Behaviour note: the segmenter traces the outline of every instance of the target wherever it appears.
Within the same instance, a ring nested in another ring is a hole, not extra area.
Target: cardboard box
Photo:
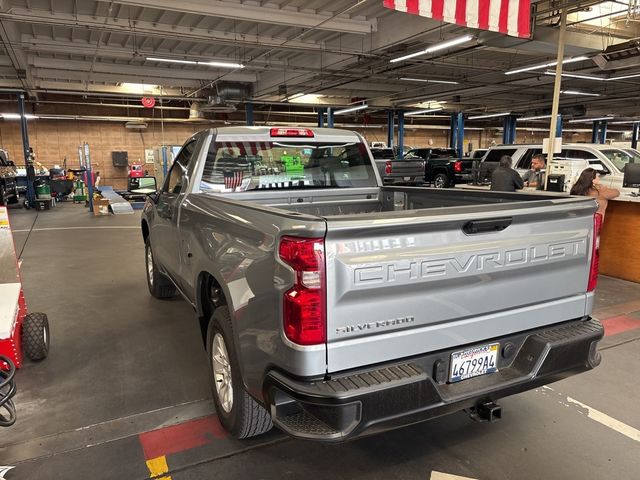
[[[102,198],[100,199],[94,199],[93,204],[93,211],[94,215],[109,215],[109,200],[107,199]]]

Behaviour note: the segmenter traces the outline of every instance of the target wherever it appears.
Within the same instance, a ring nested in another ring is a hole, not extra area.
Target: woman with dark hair
[[[620,194],[619,190],[607,187],[601,184],[599,176],[596,170],[592,168],[586,168],[581,174],[572,187],[570,193],[571,195],[590,196],[596,198],[599,207],[598,212],[604,217],[608,201],[619,196]]]

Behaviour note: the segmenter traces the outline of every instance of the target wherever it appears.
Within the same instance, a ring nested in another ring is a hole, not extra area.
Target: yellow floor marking
[[[434,471],[431,472],[430,480],[474,480],[474,479],[467,477],[466,477],[450,474]]]
[[[152,459],[146,461],[147,466],[150,472],[150,478],[153,478],[157,480],[172,480],[170,476],[159,477],[159,476],[169,472],[166,456],[163,456]]]

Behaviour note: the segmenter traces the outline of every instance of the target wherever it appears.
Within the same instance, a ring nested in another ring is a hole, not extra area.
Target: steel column
[[[450,116],[450,129],[449,148],[454,149],[456,148],[456,138],[457,138],[456,134],[457,126],[457,114],[455,113],[451,113]]]
[[[326,111],[326,109],[324,108],[318,108],[317,111],[317,125],[319,128],[323,128],[324,126],[324,115]]]
[[[395,118],[395,114],[394,110],[390,109],[387,112],[387,145],[389,148],[393,148],[394,142]]]
[[[597,143],[598,138],[599,122],[600,121],[593,121],[591,143]]]
[[[561,137],[562,137],[563,128],[562,121],[562,115],[560,114],[557,115],[556,130],[556,138]]]
[[[633,125],[632,137],[631,146],[632,148],[637,149],[638,147],[638,142],[640,139],[640,122],[635,122]]]
[[[254,124],[253,108],[253,104],[251,102],[247,102],[245,106],[246,114],[246,125],[249,126],[253,126]]]
[[[457,133],[456,147],[457,157],[462,158],[464,154],[464,115],[461,111],[457,115],[457,122],[456,135]]]
[[[509,115],[504,118],[503,127],[503,144],[511,144],[515,143],[516,127],[516,117],[512,115]]]
[[[83,145],[83,150],[85,162],[87,185],[89,213],[93,215],[93,194],[94,190],[93,179],[92,165],[91,163],[89,145],[85,142]]]
[[[329,128],[333,128],[334,126],[334,115],[333,110],[330,106],[327,110],[327,127]]]
[[[600,125],[598,139],[598,143],[602,144],[606,144],[607,130],[607,123],[609,123],[605,120],[600,122]]]
[[[397,110],[398,130],[398,152],[397,157],[401,159],[403,157],[404,137],[404,110]]]
[[[27,121],[25,114],[24,93],[18,93],[18,106],[20,117],[21,132],[23,145],[23,150],[25,165],[27,172],[27,184],[26,199],[30,207],[33,207],[35,200],[35,188],[34,184],[35,174],[35,166],[31,164],[30,160],[29,149],[30,145],[29,144]]]

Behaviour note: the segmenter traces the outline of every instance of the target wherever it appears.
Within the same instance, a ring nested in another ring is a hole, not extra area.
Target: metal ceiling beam
[[[0,12],[0,19],[4,19],[27,24],[37,24],[64,27],[74,29],[85,29],[102,32],[126,34],[134,34],[138,37],[148,36],[155,38],[169,39],[214,45],[225,45],[261,48],[274,48],[279,50],[325,52],[334,50],[320,43],[298,39],[289,41],[285,38],[255,34],[235,34],[231,32],[164,24],[154,22],[136,21],[134,26],[130,25],[128,20],[116,19],[109,17],[95,17],[88,15],[76,15],[65,13],[54,13],[42,10],[32,10],[18,7],[14,7],[8,12]],[[340,53],[352,55],[362,55],[362,51],[346,48],[339,48]]]
[[[149,78],[151,82],[171,84],[177,80],[197,80],[208,81],[221,73],[217,70],[181,70],[174,68],[165,68],[145,67],[137,65],[130,65],[111,63],[93,62],[74,60],[66,60],[29,56],[28,58],[29,64],[38,69],[50,69],[59,71],[78,72],[84,72],[105,73],[119,76],[119,82],[127,81],[127,78]],[[255,73],[234,72],[228,74],[224,79],[232,81],[252,83],[256,81]]]
[[[334,18],[330,15],[314,13],[296,9],[281,9],[270,6],[260,6],[247,3],[240,3],[227,1],[203,0],[182,0],[178,2],[174,0],[113,0],[118,4],[200,15],[271,24],[275,24],[303,28],[310,28],[356,34],[367,34],[376,30],[377,24],[376,20],[356,20],[348,18]]]
[[[17,27],[14,23],[0,20],[0,38],[5,48],[6,53],[9,58],[14,69],[16,77],[25,89],[31,95],[35,95],[32,91],[33,82],[33,78],[27,62],[27,58],[25,52],[19,47],[14,45],[14,42],[19,42],[20,34]],[[0,11],[4,6],[4,4],[0,7]]]
[[[140,94],[131,94],[123,93],[122,88],[114,85],[110,85],[86,84],[80,81],[72,81],[68,82],[43,80],[36,80],[36,90],[42,92],[52,92],[70,94],[75,94],[91,96],[102,93],[111,94],[118,94],[117,97],[140,97]],[[182,90],[177,88],[163,88],[163,96],[172,97],[179,97],[183,95]],[[1,81],[0,81],[0,86],[10,86]]]

